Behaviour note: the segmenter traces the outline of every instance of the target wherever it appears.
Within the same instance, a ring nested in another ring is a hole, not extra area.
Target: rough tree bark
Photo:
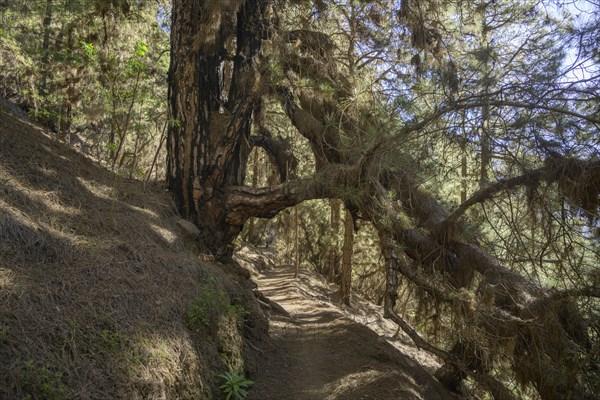
[[[190,0],[174,0],[172,9],[171,64],[169,75],[169,105],[172,118],[168,133],[167,181],[181,215],[196,224],[201,232],[198,241],[200,248],[220,259],[228,259],[232,253],[232,241],[240,232],[244,221],[232,221],[227,218],[226,198],[228,186],[243,185],[250,146],[249,141],[252,107],[259,85],[259,60],[257,56],[268,29],[266,12],[269,2],[265,0],[246,2],[239,0],[222,2]],[[235,33],[236,46],[231,77],[223,75],[223,64],[232,61],[226,50]],[[225,87],[229,87],[229,93],[225,93]]]
[[[263,92],[260,82],[260,59],[261,41],[269,37],[269,10],[272,2],[266,0],[246,1],[174,0],[169,81],[169,105],[173,120],[168,131],[167,180],[181,214],[199,227],[198,246],[222,260],[228,260],[233,250],[232,243],[249,217],[255,216],[269,218],[286,208],[316,198],[342,199],[354,217],[370,221],[377,229],[387,266],[385,313],[409,334],[417,345],[439,356],[446,363],[437,375],[450,386],[458,386],[466,375],[483,384],[498,399],[512,399],[512,394],[502,383],[488,374],[492,364],[479,362],[486,351],[483,345],[462,341],[446,352],[429,344],[397,314],[395,308],[399,273],[442,302],[460,305],[465,319],[485,335],[491,346],[507,340],[515,347],[504,351],[513,359],[516,379],[535,387],[543,400],[559,400],[568,392],[574,398],[588,398],[582,384],[575,379],[565,379],[578,365],[578,359],[568,352],[587,352],[591,341],[572,296],[539,285],[499,264],[479,247],[463,240],[461,217],[470,206],[489,199],[500,191],[518,187],[565,181],[570,184],[581,180],[573,171],[587,171],[591,188],[600,188],[600,164],[562,158],[550,158],[544,167],[488,185],[475,193],[452,212],[447,211],[432,194],[424,190],[409,172],[385,162],[384,135],[353,155],[343,151],[341,132],[348,136],[380,130],[379,126],[358,109],[354,116],[339,107],[351,89],[350,80],[330,64],[332,58],[326,53],[309,56],[286,52],[281,63],[289,76],[319,76],[339,90],[329,99],[301,89],[294,90],[282,85]],[[290,122],[310,144],[317,166],[315,175],[308,179],[290,179],[283,164],[292,162],[268,136],[250,138],[251,116],[258,97],[266,94],[278,98]],[[271,152],[280,172],[280,184],[262,188],[244,187],[246,162],[252,142]],[[445,112],[478,107],[482,104],[456,102],[446,108],[440,108],[429,117],[405,127],[403,133],[418,131],[442,117]],[[475,301],[461,298],[462,290],[475,291],[480,298]],[[224,76],[222,65],[233,62],[232,76]],[[235,55],[229,55],[227,50],[234,35],[236,44]],[[339,117],[334,130],[328,122],[333,117]],[[304,37],[317,38],[315,32],[303,31]],[[497,108],[511,104],[489,102]],[[475,277],[479,283],[479,289],[472,288]],[[410,226],[402,215],[410,217]]]

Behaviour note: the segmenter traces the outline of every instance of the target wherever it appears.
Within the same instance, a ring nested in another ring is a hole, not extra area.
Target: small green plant
[[[188,310],[188,327],[192,330],[196,330],[202,325],[209,328],[217,323],[220,316],[227,312],[230,305],[230,301],[225,291],[220,288],[217,280],[213,278],[208,281],[204,286],[201,294],[198,299],[194,301]]]
[[[237,324],[238,328],[242,328],[244,324],[246,317],[248,313],[247,311],[242,305],[238,304],[232,304],[228,306],[228,310],[227,310],[230,317],[234,318]]]
[[[117,145],[116,143],[106,142],[105,145],[107,150],[110,151],[116,151],[117,147]]]
[[[89,61],[94,61],[96,57],[97,53],[96,49],[92,43],[85,42],[84,40],[80,40],[80,44],[86,56]]]
[[[246,398],[248,394],[247,388],[255,383],[254,382],[246,379],[243,374],[240,374],[238,370],[233,370],[220,375],[218,376],[225,379],[225,383],[219,387],[226,396],[225,400],[233,399],[237,400],[241,400]]]
[[[109,329],[105,329],[101,331],[100,340],[100,346],[109,352],[116,352],[122,345],[125,339],[124,335],[118,332]]]
[[[140,58],[145,56],[149,49],[147,43],[146,44],[143,40],[136,43],[136,46],[134,51],[134,55],[139,58]]]
[[[133,349],[130,354],[127,355],[127,358],[133,367],[145,365],[150,360],[151,356],[151,354],[146,351],[139,349]]]
[[[65,396],[66,387],[62,381],[62,373],[53,371],[46,365],[36,365],[33,360],[28,360],[20,374],[21,383],[23,390],[26,394],[22,400],[44,399],[53,400],[63,399]]]
[[[4,327],[0,328],[0,343],[3,343],[7,341],[8,333],[8,326],[2,326]]]
[[[172,118],[168,119],[169,126],[174,127],[180,127],[181,125],[181,120],[177,119]]]

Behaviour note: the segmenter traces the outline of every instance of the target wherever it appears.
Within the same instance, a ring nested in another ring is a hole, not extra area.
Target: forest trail
[[[299,278],[294,278],[294,269],[286,266],[264,271],[255,279],[262,293],[283,307],[290,314],[274,313],[270,322],[270,342],[263,352],[258,375],[251,378],[255,383],[248,398],[252,400],[318,400],[401,399],[405,400],[420,399],[432,400],[454,398],[423,366],[408,355],[404,354],[367,327],[346,317],[341,309],[331,303],[328,299],[335,299],[336,293],[329,287],[313,277],[307,272],[301,270]]]

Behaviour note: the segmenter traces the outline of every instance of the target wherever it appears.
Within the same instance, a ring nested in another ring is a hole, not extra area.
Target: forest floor
[[[189,238],[162,183],[142,182],[117,175],[56,139],[52,132],[30,120],[17,106],[0,98],[0,399],[125,399],[129,400],[190,399],[199,400],[222,399],[220,375],[231,365],[242,365],[254,371],[254,356],[234,321],[219,316],[218,328],[190,326],[192,305],[218,297],[229,301],[233,299],[248,312],[249,323],[243,332],[255,340],[265,340],[267,323],[246,280],[223,265],[203,261],[190,249]]]
[[[250,289],[251,283],[234,273],[225,274],[225,266],[203,262],[188,248],[171,200],[160,184],[147,184],[117,176],[48,135],[45,129],[28,120],[26,115],[0,99],[0,399],[46,398],[83,399],[220,399],[218,375],[226,369],[222,355],[242,357],[249,377],[257,383],[250,389],[250,400],[361,399],[449,399],[453,398],[430,374],[437,364],[426,353],[418,351],[404,335],[396,335],[396,326],[381,318],[382,309],[354,296],[352,308],[338,307],[337,288],[307,270],[294,279],[291,267],[261,268],[256,259],[245,262],[263,294],[287,310],[270,316],[270,337],[265,337],[266,323]],[[216,279],[220,290],[240,302],[255,318],[249,334],[254,340],[244,347],[236,329],[213,332],[188,328],[189,309]],[[257,348],[258,357],[234,352]]]
[[[258,375],[252,378],[256,382],[250,391],[249,399],[339,400],[378,399],[425,399],[429,400],[454,398],[430,373],[436,365],[435,361],[409,343],[409,339],[400,334],[394,337],[395,329],[384,320],[376,306],[370,306],[364,301],[355,296],[352,308],[338,307],[336,288],[308,271],[300,271],[299,278],[294,278],[293,267],[284,266],[264,271],[254,278],[263,294],[284,308],[290,314],[274,313],[269,324],[271,340],[262,352]],[[368,319],[378,332],[356,321],[362,319]]]

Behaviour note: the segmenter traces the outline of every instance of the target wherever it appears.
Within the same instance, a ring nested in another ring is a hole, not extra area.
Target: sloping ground
[[[11,112],[0,101],[0,399],[211,399],[218,388],[217,374],[233,367],[253,372],[252,356],[243,343],[234,316],[224,315],[211,321],[211,325],[193,322],[202,321],[207,293],[222,294],[228,303],[241,305],[249,312],[244,329],[246,336],[260,337],[266,333],[266,323],[249,290],[243,288],[223,273],[221,267],[201,262],[185,246],[169,196],[160,188],[117,177],[79,154],[47,137],[40,128]],[[196,315],[187,315],[194,301]]]
[[[342,310],[330,302],[336,300],[335,287],[329,285],[305,271],[300,271],[299,278],[294,278],[292,267],[265,269],[254,278],[263,294],[286,310],[289,314],[274,312],[270,322],[271,343],[263,349],[258,375],[254,377],[255,384],[250,393],[249,399],[308,400],[333,400],[384,399],[421,400],[452,399],[456,397],[448,392],[427,370],[421,363],[425,363],[434,366],[435,362],[404,341],[404,336],[397,339],[404,352],[400,351],[365,325],[353,321],[349,316],[359,319],[368,312],[373,311],[369,318],[372,323],[376,322],[379,333],[387,335],[394,330],[379,319],[377,312],[356,298],[357,308]]]
[[[304,272],[295,281],[291,269],[267,270],[256,278],[262,291],[287,309],[291,316],[273,312],[271,324],[272,338],[265,342],[267,324],[250,291],[251,282],[226,267],[200,262],[198,256],[188,250],[169,196],[159,187],[117,177],[73,150],[48,138],[43,131],[0,101],[0,399],[220,399],[218,374],[235,367],[257,382],[252,389],[250,399],[449,399],[449,395],[421,365],[434,362],[417,351],[401,336],[393,341],[405,352],[401,353],[371,330],[351,319],[375,326],[378,334],[389,337],[394,329],[378,317],[379,310],[355,298],[356,307],[344,310],[335,306],[335,288]],[[252,269],[269,262],[264,256],[248,253]],[[237,317],[241,306],[247,313],[243,325]],[[250,349],[258,349],[259,357]]]

